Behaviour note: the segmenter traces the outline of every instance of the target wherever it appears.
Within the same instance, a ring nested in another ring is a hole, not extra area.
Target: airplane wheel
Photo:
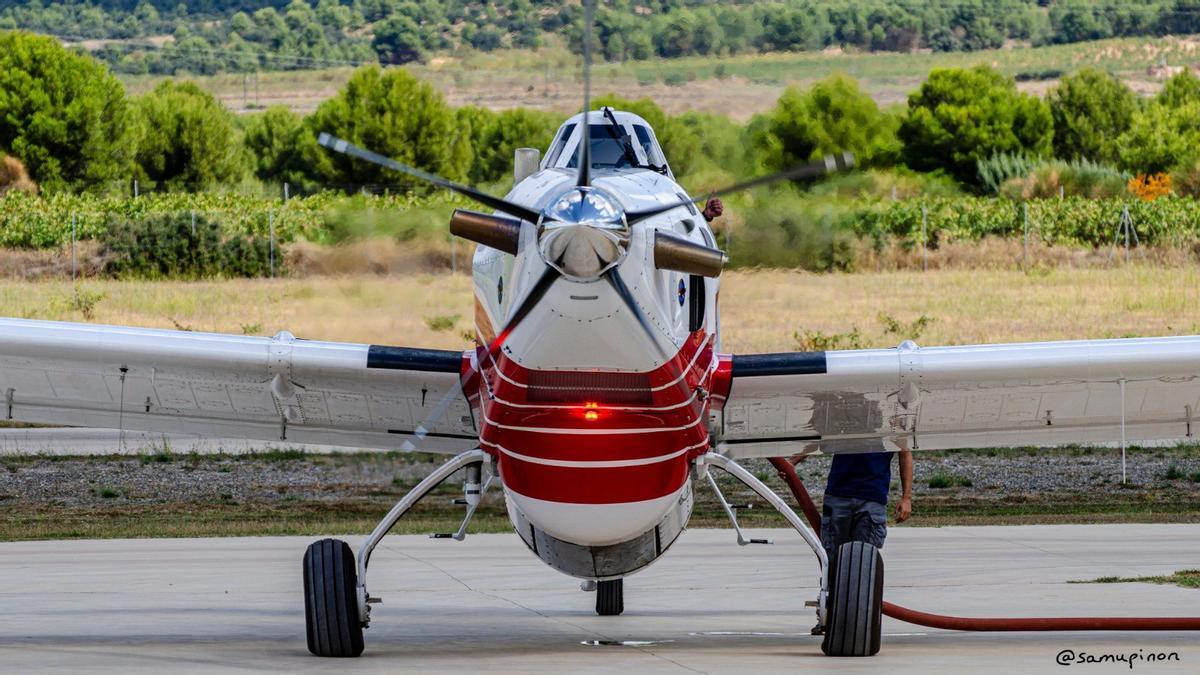
[[[622,614],[624,608],[623,603],[623,578],[609,581],[599,581],[596,590],[596,611],[599,616],[614,616]]]
[[[326,657],[357,657],[364,649],[363,628],[359,615],[356,586],[356,568],[353,552],[346,542],[334,539],[324,539],[309,545],[303,559],[304,590],[308,649],[314,655]]]
[[[849,542],[838,548],[836,567],[833,571],[826,629],[822,650],[828,656],[873,656],[880,650],[881,642],[882,597],[884,573],[883,560],[877,548],[865,542]]]

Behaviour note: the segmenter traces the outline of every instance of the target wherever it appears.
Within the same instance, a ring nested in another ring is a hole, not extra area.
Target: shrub
[[[244,132],[243,143],[251,159],[252,169],[257,178],[265,181],[286,182],[299,185],[305,181],[307,168],[302,155],[316,143],[310,131],[303,125],[302,117],[283,106],[272,106],[264,112],[243,118]]]
[[[977,180],[977,161],[1001,153],[1012,153],[1038,157],[1050,155],[1053,130],[1049,106],[1039,99],[1018,92],[1013,81],[991,68],[981,66],[971,69],[934,69],[918,90],[909,96],[907,114],[899,128],[905,163],[915,170],[943,169],[968,185]]]
[[[1127,186],[1130,178],[1128,174],[1112,167],[1099,164],[1086,160],[1076,160],[1069,162],[1054,160],[1034,165],[1025,176],[1011,178],[1000,186],[999,193],[1012,199],[1033,199],[1057,197],[1061,194],[1096,199],[1124,196],[1127,192]]]
[[[1149,175],[1141,174],[1128,180],[1128,189],[1130,193],[1143,200],[1150,201],[1172,193],[1172,176],[1163,172]]]
[[[1066,159],[1088,159],[1112,163],[1117,160],[1116,141],[1131,125],[1138,105],[1133,91],[1114,76],[1093,68],[1086,68],[1064,78],[1047,98],[1054,123],[1054,147],[1056,156]]]
[[[973,482],[970,478],[944,473],[936,473],[930,477],[928,484],[930,488],[937,489],[944,489],[957,486],[962,487],[973,487]]]
[[[1172,175],[1172,183],[1176,194],[1183,196],[1195,198],[1200,197],[1200,160],[1194,160],[1177,169]]]
[[[0,159],[0,195],[13,191],[21,191],[33,195],[38,195],[38,187],[30,178],[24,165],[18,158],[8,155],[2,155]]]
[[[1000,153],[978,161],[976,167],[980,184],[989,192],[998,193],[1001,189],[1002,185],[1015,178],[1025,178],[1037,164],[1037,161],[1021,155],[1006,153]]]
[[[854,327],[851,331],[832,334],[817,330],[806,330],[794,332],[793,336],[798,350],[808,352],[853,349],[864,349],[863,336],[858,328]]]
[[[181,276],[195,278],[220,276],[231,277],[261,277],[270,274],[269,239],[259,236],[223,235],[218,224],[203,216],[196,217],[194,228],[189,213],[156,215],[140,219],[113,219],[101,238],[106,272],[112,276],[157,278]]]
[[[929,487],[935,489],[943,489],[952,487],[954,484],[954,478],[948,475],[939,473],[931,476],[928,482]]]
[[[235,183],[242,177],[244,165],[233,116],[214,96],[190,82],[163,81],[152,91],[134,100],[135,119],[139,125],[136,158],[143,179],[148,179],[152,184],[176,190],[203,190],[219,184]]]
[[[836,174],[808,188],[808,194],[815,197],[834,197],[865,200],[892,199],[908,199],[920,197],[951,197],[961,195],[961,190],[957,183],[945,175],[916,173],[902,168],[890,169],[870,169]]]
[[[819,159],[824,156],[840,152],[852,152],[861,166],[889,166],[895,163],[900,154],[900,145],[896,135],[898,120],[893,115],[880,111],[874,100],[860,89],[856,81],[844,75],[834,75],[814,84],[806,91],[791,86],[782,94],[773,110],[766,115],[764,122],[757,124],[752,138],[768,168],[780,170]]]
[[[20,158],[36,181],[47,190],[94,188],[122,176],[129,166],[131,159],[127,105],[122,84],[95,59],[69,51],[54,38],[13,31],[0,33],[0,147]]]
[[[314,137],[326,132],[399,161],[454,180],[464,180],[470,167],[470,149],[456,139],[456,120],[454,112],[437,89],[401,68],[384,70],[376,66],[364,66],[356,71],[337,95],[322,102],[312,114],[305,118],[305,125]],[[357,184],[423,186],[427,184],[388,169],[310,145],[305,152],[305,162],[317,179],[327,183],[342,185]]]

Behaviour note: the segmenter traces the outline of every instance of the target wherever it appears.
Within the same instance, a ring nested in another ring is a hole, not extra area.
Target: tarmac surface
[[[803,601],[815,598],[816,560],[793,531],[755,531],[776,540],[776,545],[737,547],[731,530],[689,530],[660,562],[625,581],[625,615],[601,618],[593,613],[594,595],[580,591],[578,583],[543,566],[514,535],[477,535],[460,542],[413,536],[390,536],[373,555],[367,587],[385,603],[375,606],[364,657],[354,660],[320,660],[305,649],[300,560],[309,538],[261,538],[15,542],[0,544],[0,670],[7,672],[393,672],[397,670],[527,672],[785,672],[837,670],[841,672],[1200,672],[1200,635],[1193,633],[966,633],[935,630],[885,619],[882,652],[870,659],[831,659],[821,655],[818,638],[807,635],[815,616]],[[923,611],[976,616],[1187,616],[1200,614],[1200,590],[1142,583],[1067,584],[1099,577],[1157,575],[1200,566],[1200,525],[1105,525],[917,528],[893,529],[884,550],[888,600]],[[1056,665],[1063,650],[1094,655],[1142,655],[1131,667],[1124,663]],[[1151,663],[1143,658],[1162,653],[1179,660]]]

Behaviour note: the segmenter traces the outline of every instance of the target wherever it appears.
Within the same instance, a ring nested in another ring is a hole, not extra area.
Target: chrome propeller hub
[[[630,229],[626,221],[624,210],[615,197],[603,190],[588,186],[573,188],[560,196],[542,211],[538,224],[539,250],[546,263],[570,279],[583,281],[597,279],[605,272],[620,263],[627,251]]]

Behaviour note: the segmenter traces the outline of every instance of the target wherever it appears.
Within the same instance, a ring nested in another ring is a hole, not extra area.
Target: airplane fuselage
[[[723,400],[716,279],[655,269],[652,239],[657,228],[711,247],[714,237],[703,217],[693,209],[679,208],[632,227],[627,254],[616,269],[645,316],[644,322],[632,314],[606,282],[561,280],[494,353],[487,349],[510,311],[547,267],[535,249],[512,256],[481,246],[474,256],[475,315],[479,377],[468,380],[468,391],[480,430],[480,446],[495,458],[513,526],[532,551],[556,569],[581,578],[616,578],[640,569],[663,553],[686,525],[692,506],[691,465],[710,448],[709,416]],[[677,201],[684,190],[666,175],[643,169],[598,172],[593,183],[631,205]],[[515,187],[508,199],[537,206],[571,188],[572,172],[546,168]],[[535,225],[525,225],[532,231],[521,239],[530,248],[537,242]]]

